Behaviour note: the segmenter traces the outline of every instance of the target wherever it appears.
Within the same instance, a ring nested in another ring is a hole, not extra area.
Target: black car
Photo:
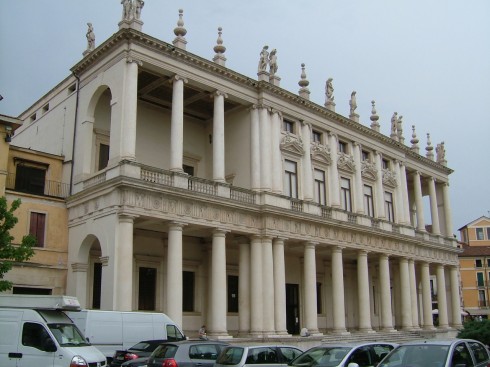
[[[147,362],[147,367],[177,367],[181,366],[190,367],[212,367],[222,349],[229,345],[228,343],[210,340],[185,340],[187,341],[173,342],[167,342],[162,344],[152,353]],[[128,364],[127,366],[135,367]]]
[[[117,350],[114,355],[111,363],[110,367],[117,367],[121,366],[124,362],[142,358],[143,357],[149,357],[154,350],[162,343],[168,341],[164,339],[158,339],[156,340],[148,340],[139,342],[133,346],[126,350]]]

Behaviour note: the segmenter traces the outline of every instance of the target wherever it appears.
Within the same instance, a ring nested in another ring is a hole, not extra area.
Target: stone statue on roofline
[[[436,149],[436,159],[437,163],[439,163],[445,165],[447,162],[445,158],[445,151],[444,142],[439,143],[441,144],[437,144]]]
[[[356,92],[357,91],[353,91],[351,94],[351,97],[349,102],[350,108],[350,113],[349,118],[353,120],[354,121],[359,122],[359,115],[354,111],[357,109]]]
[[[132,28],[141,31],[141,27],[143,23],[140,19],[141,17],[141,12],[144,5],[144,0],[120,0],[123,8],[122,15],[122,19],[119,25],[120,29],[123,28]]]
[[[123,11],[122,20],[129,20],[131,19],[132,11],[132,1],[130,0],[121,0],[121,4],[123,5]]]
[[[270,52],[269,59],[270,75],[273,76],[275,75],[278,69],[277,58],[277,51],[278,50],[274,49]]]
[[[93,23],[87,23],[88,28],[87,31],[86,35],[87,41],[87,51],[91,51],[94,50],[95,46],[95,37],[94,30],[92,24]]]
[[[268,47],[266,44],[266,47],[265,45],[260,53],[260,57],[258,67],[258,72],[265,72],[267,71],[267,67],[269,63],[269,56]]]
[[[390,137],[395,140],[398,140],[398,135],[397,131],[398,127],[398,116],[397,118],[398,113],[396,112],[394,112],[391,119],[391,132]]]
[[[333,83],[333,78],[328,78],[326,82],[325,91],[327,102],[330,101],[334,101],[334,97],[333,92],[334,92]]]

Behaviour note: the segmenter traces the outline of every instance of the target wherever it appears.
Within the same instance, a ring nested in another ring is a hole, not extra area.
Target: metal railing
[[[39,181],[32,179],[28,177],[16,177],[16,173],[9,173],[7,176],[6,185],[6,189],[33,195],[45,196],[61,198],[67,198],[69,195],[69,184],[58,181],[54,181],[50,180]]]

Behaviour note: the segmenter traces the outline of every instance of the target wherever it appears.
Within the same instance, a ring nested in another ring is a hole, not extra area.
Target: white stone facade
[[[437,293],[440,329],[461,326],[457,247],[453,235],[448,189],[449,168],[372,129],[283,89],[268,80],[254,80],[224,67],[223,56],[220,63],[203,59],[175,45],[148,36],[126,25],[72,68],[72,74],[21,116],[25,121],[49,99],[51,113],[26,124],[16,133],[15,144],[54,153],[65,152],[65,178],[72,181],[72,195],[68,200],[69,234],[67,294],[77,296],[84,307],[111,310],[155,309],[166,313],[187,331],[196,332],[203,323],[212,337],[251,335],[256,337],[297,334],[303,326],[313,334],[359,331],[433,329],[432,296]],[[424,195],[430,199],[430,213],[424,213]],[[66,120],[55,118],[63,111],[69,115]],[[426,231],[426,221],[432,223],[431,233]]]

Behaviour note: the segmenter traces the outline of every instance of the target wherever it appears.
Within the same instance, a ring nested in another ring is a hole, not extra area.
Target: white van
[[[166,315],[162,313],[127,311],[129,312],[117,311],[83,310],[79,312],[68,312],[68,315],[83,333],[91,344],[96,347],[111,361],[116,350],[125,350],[143,340],[161,339],[171,341],[177,341],[186,339],[178,326]]]
[[[61,296],[14,295],[0,295],[0,367],[27,367],[38,366],[49,367],[92,366],[101,367],[107,365],[105,356],[96,348],[90,344],[68,316],[63,312],[67,310],[80,310],[79,301],[75,297]]]

